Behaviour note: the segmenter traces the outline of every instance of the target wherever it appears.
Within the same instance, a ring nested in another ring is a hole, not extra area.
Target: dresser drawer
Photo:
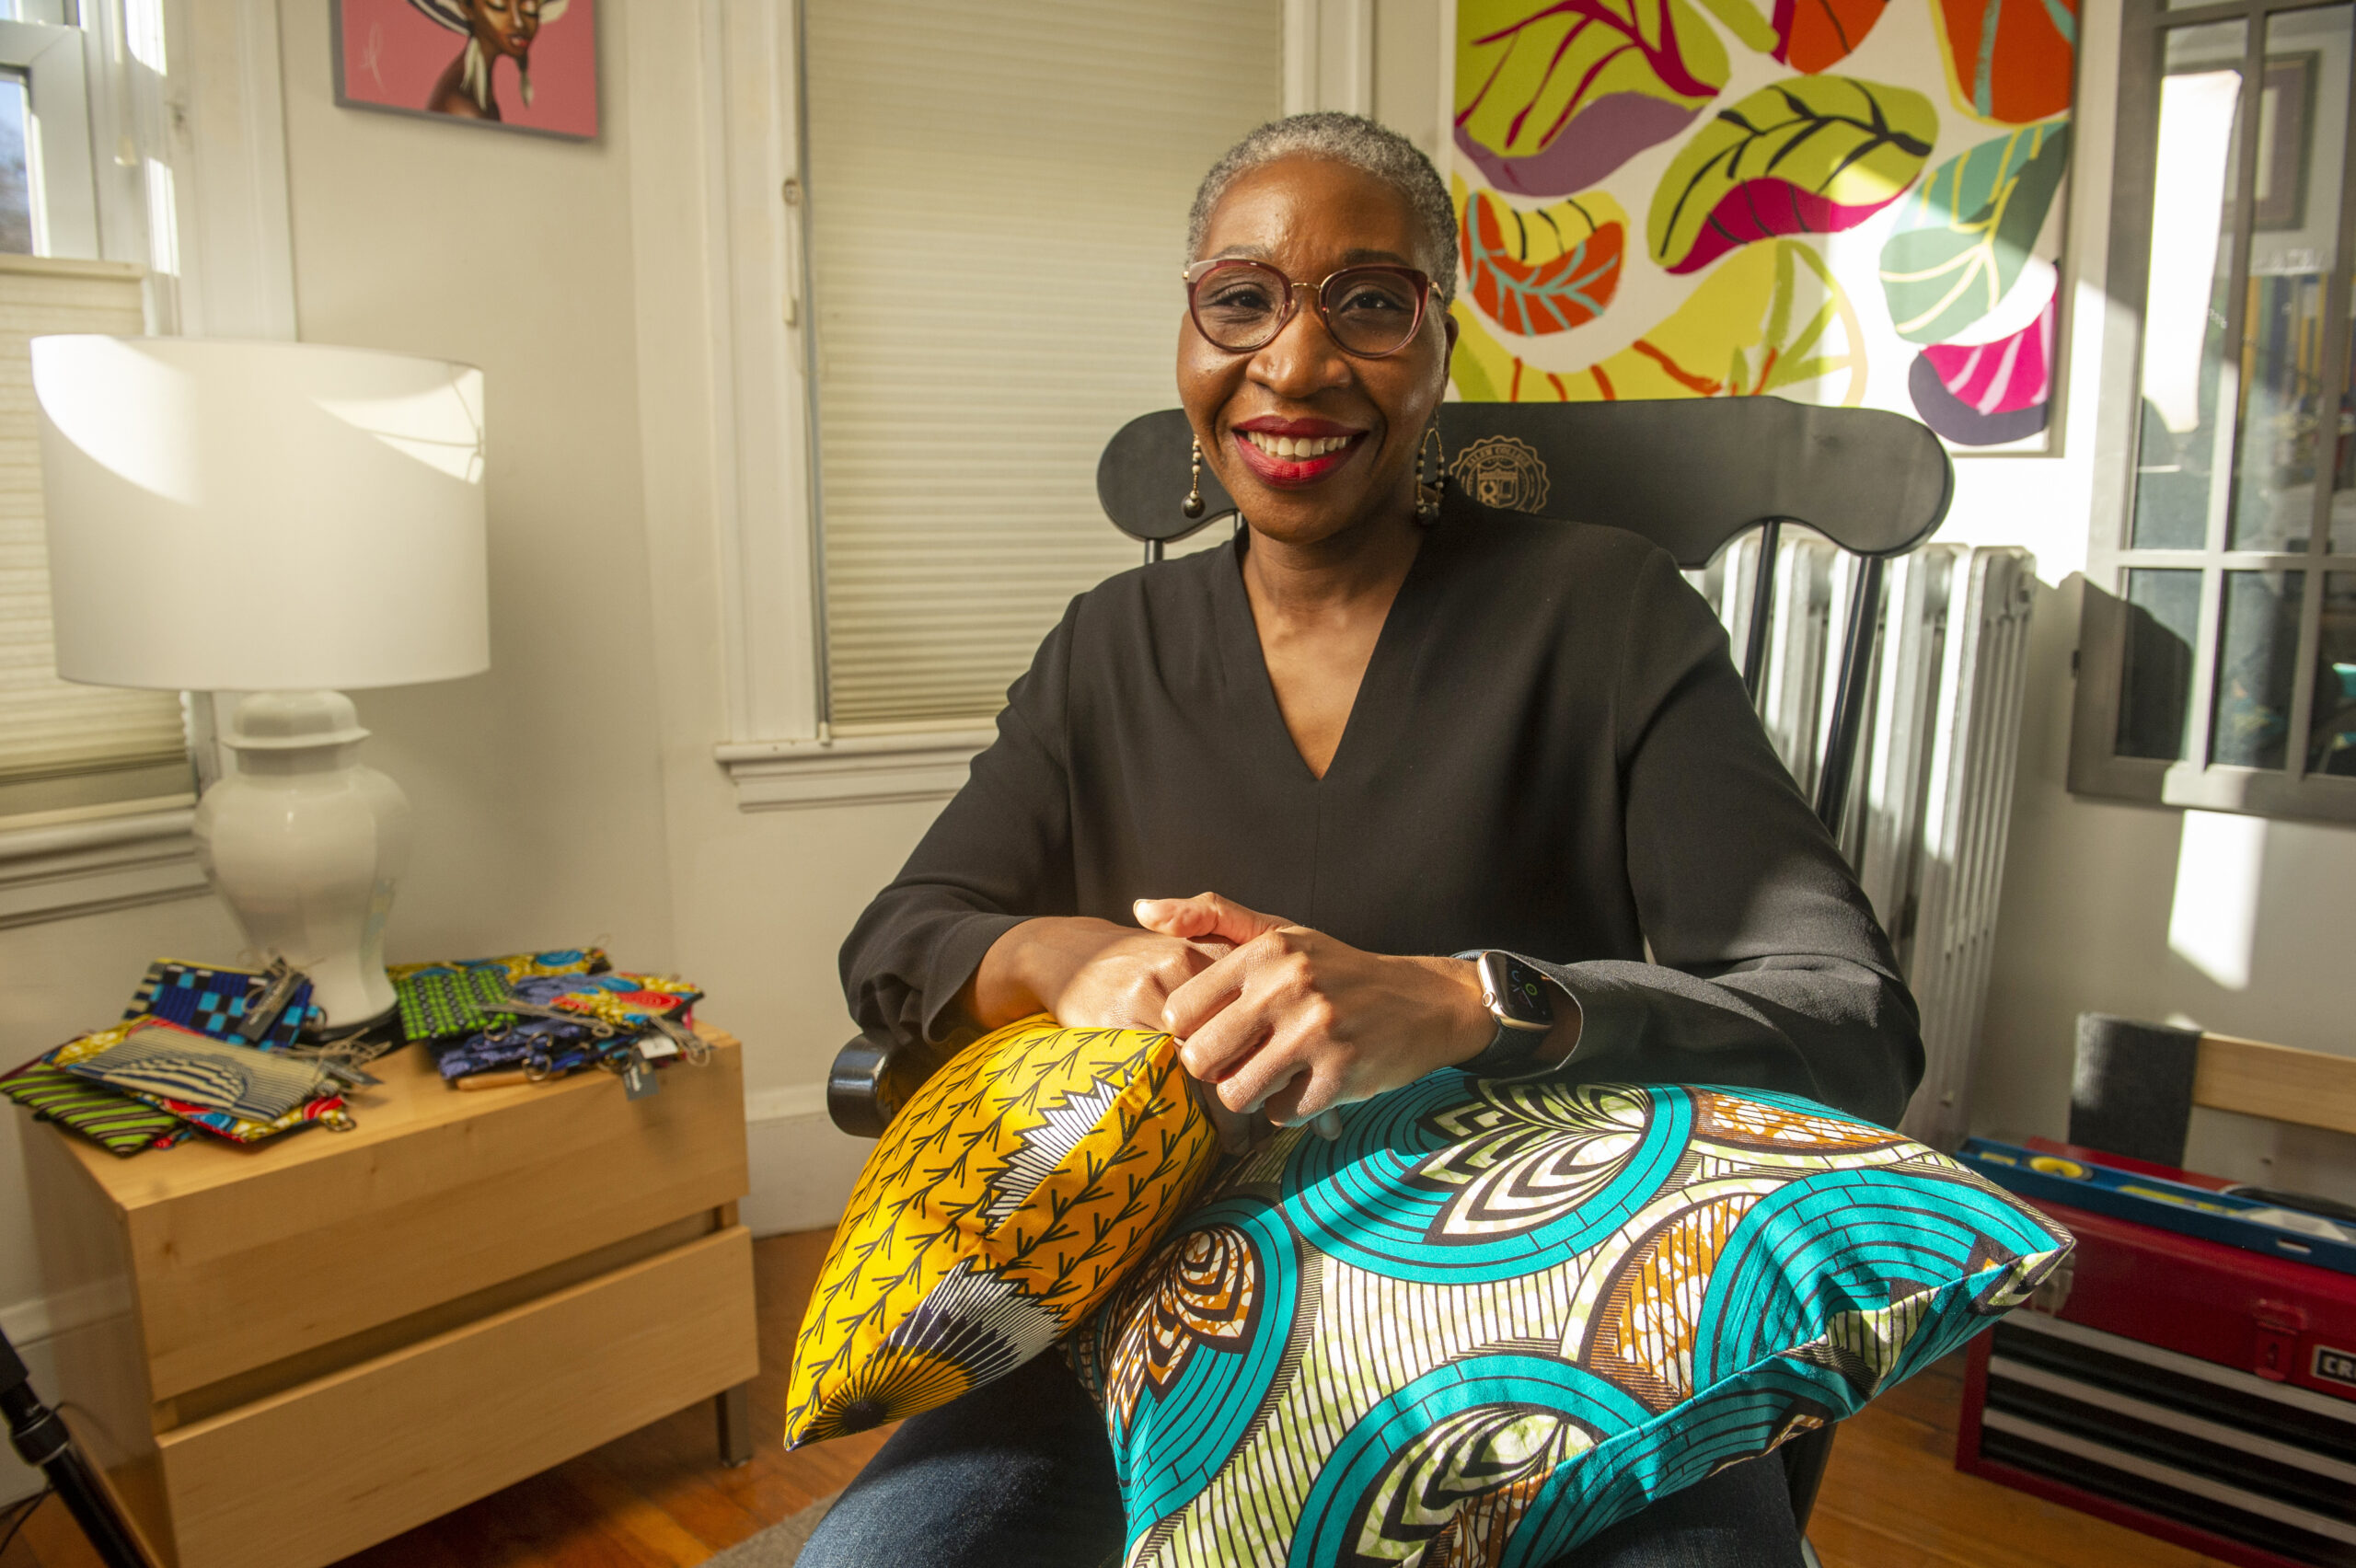
[[[658,1094],[630,1101],[615,1076],[589,1071],[558,1082],[475,1093],[445,1090],[420,1051],[388,1061],[386,1088],[355,1099],[356,1133],[306,1132],[255,1152],[193,1145],[105,1175],[120,1205],[155,1401],[161,1402],[733,1203],[747,1190],[739,1048],[723,1041],[708,1064],[663,1071]]]
[[[756,1363],[750,1235],[741,1225],[317,1380],[165,1434],[159,1438],[161,1480],[180,1568],[318,1568],[753,1377]]]

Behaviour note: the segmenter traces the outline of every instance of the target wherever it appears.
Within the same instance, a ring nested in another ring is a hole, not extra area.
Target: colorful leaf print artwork
[[[1981,119],[2010,124],[2024,124],[2062,113],[2072,107],[2077,0],[1932,0],[1950,89],[1958,107]]]
[[[1628,224],[1625,213],[1608,196],[1588,195],[1530,211],[1517,210],[1486,191],[1468,191],[1461,180],[1454,182],[1459,213],[1460,255],[1465,287],[1487,316],[1507,330],[1530,337],[1556,333],[1596,318],[1612,300],[1619,283]]]
[[[1949,341],[1993,311],[2019,279],[2036,247],[2067,167],[2072,134],[2067,121],[2053,121],[1981,143],[1935,168],[1908,199],[1880,257],[1880,276],[1886,302],[1899,336],[1923,344]]]
[[[1800,72],[1813,75],[1837,64],[1861,45],[1888,8],[1888,0],[1775,0],[1772,19],[1754,7],[1750,0],[1703,0],[1709,9],[1743,44]]]
[[[2036,320],[2020,331],[1985,345],[1936,345],[1922,351],[1909,370],[1909,392],[1919,416],[1939,435],[1959,446],[1982,447],[2018,442],[2043,432],[2050,419],[2056,314],[2056,299],[2050,295]]]
[[[1684,0],[1461,0],[1454,125],[1455,143],[1492,186],[1530,198],[1563,196],[1590,189],[1639,152],[1681,133],[1727,81],[1727,59],[1716,34]]]
[[[1887,8],[1887,0],[1778,0],[1774,27],[1783,42],[1773,56],[1799,72],[1814,74],[1841,62],[1863,43]]]
[[[1701,282],[1676,311],[1622,351],[1577,371],[1553,372],[1531,365],[1500,343],[1469,304],[1460,297],[1451,311],[1461,329],[1450,374],[1460,396],[1469,401],[1570,401],[1778,394],[1807,401],[1855,405],[1863,396],[1866,366],[1861,324],[1824,259],[1806,241],[1782,239],[1743,249]]]
[[[1652,256],[1671,273],[1693,272],[1734,248],[1779,235],[1834,233],[1854,227],[1901,195],[1921,170],[1937,137],[1937,117],[1927,98],[1909,89],[1839,76],[1806,76],[1773,84],[1721,110],[1680,148],[1655,191],[1647,225]]]

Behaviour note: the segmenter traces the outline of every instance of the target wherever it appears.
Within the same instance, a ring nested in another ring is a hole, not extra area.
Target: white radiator
[[[1838,837],[1894,944],[1922,1012],[1926,1073],[1901,1125],[1911,1137],[1951,1150],[1966,1136],[1972,1070],[1990,974],[2017,750],[2035,560],[2027,550],[1932,544],[1888,564],[1854,784]],[[1789,529],[1780,548],[1761,715],[1773,741],[1804,793],[1812,795],[1835,690],[1840,636],[1858,579],[1857,563],[1818,536]],[[1718,610],[1738,656],[1747,643],[1757,535],[1741,536],[1705,571],[1688,574]]]

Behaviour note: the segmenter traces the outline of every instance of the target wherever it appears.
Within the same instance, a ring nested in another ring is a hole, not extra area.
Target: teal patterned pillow
[[[1289,1133],[1239,1165],[1067,1346],[1103,1411],[1124,1489],[1130,1565],[1542,1564],[1658,1497],[1841,1416],[1964,1343],[2025,1299],[2073,1243],[2060,1228],[1943,1155],[1802,1099],[1750,1090],[1475,1080],[1449,1071],[1348,1110],[1338,1142]]]

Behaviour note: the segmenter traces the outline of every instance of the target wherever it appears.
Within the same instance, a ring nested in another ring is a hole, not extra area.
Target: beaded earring
[[[1448,480],[1444,450],[1436,420],[1426,432],[1416,459],[1416,497],[1415,511],[1418,522],[1427,525],[1437,521],[1440,514]],[[1426,458],[1430,463],[1426,475]]]
[[[1189,520],[1200,519],[1205,510],[1205,503],[1201,495],[1199,479],[1204,458],[1198,437],[1192,442],[1190,464],[1190,490],[1182,503],[1182,514]]]

